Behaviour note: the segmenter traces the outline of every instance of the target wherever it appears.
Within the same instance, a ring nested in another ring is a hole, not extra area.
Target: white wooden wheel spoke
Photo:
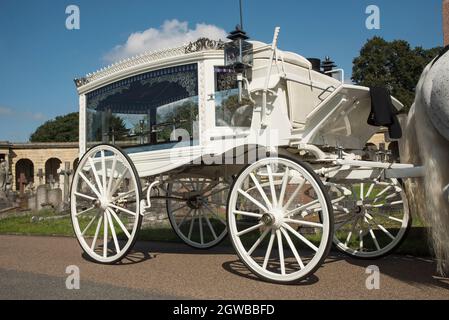
[[[107,209],[112,216],[117,222],[122,230],[124,232],[128,239],[132,237],[126,228],[121,220],[115,212],[115,211],[110,208]]]
[[[204,244],[203,225],[202,227],[202,210],[198,210],[199,225],[200,239],[200,243],[203,244]]]
[[[135,212],[133,212],[129,210],[113,204],[111,202],[108,206],[117,210],[121,211],[125,213],[128,213],[130,215],[135,216],[138,214]]]
[[[316,199],[306,204],[302,205],[299,207],[285,213],[285,216],[289,216],[294,215],[309,208],[318,204],[319,206],[319,199]]]
[[[376,183],[371,183],[371,184],[368,190],[366,196],[365,194],[365,198],[369,198],[369,197],[371,194],[374,188],[375,184]]]
[[[306,238],[287,224],[284,223],[283,226],[285,228],[289,231],[296,237],[303,242],[312,249],[316,252],[318,251],[318,248]]]
[[[79,174],[81,177],[86,183],[90,188],[96,195],[99,198],[101,198],[101,194],[83,173],[80,170]]]
[[[347,246],[352,236],[356,229],[356,227],[360,219],[360,217],[356,217],[358,218],[355,220],[351,230],[348,235],[345,241],[345,246]]]
[[[195,209],[194,211],[194,215],[193,213],[192,218],[190,222],[190,226],[188,235],[188,239],[190,240],[192,235],[193,230],[194,222],[196,218],[196,213],[197,213]]]
[[[288,223],[301,225],[308,226],[312,227],[323,228],[323,224],[319,223],[312,222],[303,220],[287,219],[284,219],[285,222]]]
[[[204,206],[211,214],[225,225],[227,225],[226,221],[225,221],[220,217],[206,204],[204,204]]]
[[[84,198],[88,200],[95,201],[98,199],[91,196],[77,192],[74,192],[74,195],[77,196]]]
[[[84,214],[85,213],[89,212],[90,211],[95,208],[95,205],[94,205],[90,207],[89,208],[84,210],[80,212],[77,212],[76,215],[77,217]]]
[[[119,246],[117,237],[116,233],[112,219],[112,218],[108,210],[106,210],[105,213],[107,216],[108,223],[111,230],[111,233],[116,251],[116,253],[119,253],[121,251]]]
[[[263,225],[264,227],[264,223],[260,223],[258,224],[253,226],[236,233],[237,236],[239,237],[246,234],[258,229],[262,227]]]
[[[291,195],[287,202],[284,206],[284,210],[287,210],[291,204],[298,194],[299,192],[303,187],[306,181],[307,180],[303,179],[300,184],[299,184],[295,190]]]
[[[192,216],[192,213],[193,209],[190,209],[187,215],[186,213],[178,226],[177,224],[177,226],[179,230],[187,219],[188,216]]]
[[[103,257],[106,258],[107,258],[108,244],[108,219],[106,214],[104,214],[104,227],[103,233],[104,231],[103,244]]]
[[[98,214],[93,217],[92,218],[84,230],[83,229],[82,236],[84,236],[87,231],[98,217]]]
[[[380,230],[386,234],[390,239],[395,240],[395,236],[390,233],[384,226],[376,222],[376,221],[373,217],[368,214],[366,216],[371,220],[375,221],[374,222]]]
[[[102,173],[102,186],[103,192],[106,196],[106,190],[107,186],[106,181],[106,169],[105,158],[105,154],[104,150],[101,151],[101,155]]]
[[[381,250],[381,247],[380,247],[376,237],[372,228],[371,227],[370,223],[366,217],[364,218],[369,230],[369,232],[373,241],[375,245],[377,250]]]
[[[280,229],[285,238],[286,238],[287,242],[301,269],[304,269],[305,267],[305,266],[298,252],[287,231],[283,228]]]
[[[112,182],[115,176],[115,172],[117,161],[117,155],[114,154],[113,162],[112,165],[111,170],[111,174],[107,185],[107,189],[106,194],[109,195],[111,194]]]
[[[364,184],[363,181],[360,185],[360,200],[364,200]]]
[[[279,205],[282,206],[284,202],[284,200],[286,189],[288,183],[289,177],[289,168],[287,167],[284,173],[284,174],[281,186],[281,190],[279,198]]]
[[[110,196],[114,195],[117,190],[119,187],[121,183],[127,174],[129,170],[126,166],[125,170],[118,179],[114,185],[114,186],[109,194]]]
[[[276,232],[277,239],[278,245],[279,257],[281,270],[281,274],[284,275],[286,274],[285,266],[284,251],[283,246],[282,235],[279,229],[277,229]]]
[[[272,199],[272,204],[273,206],[277,206],[277,199],[276,192],[273,175],[271,167],[271,165],[267,165],[267,171],[270,184],[271,193]]]
[[[233,213],[239,215],[251,217],[257,218],[261,218],[262,216],[262,214],[249,212],[242,211],[238,210],[234,210]]]
[[[259,192],[265,203],[268,208],[272,209],[273,207],[272,203],[271,203],[266,194],[262,188],[259,182],[255,176],[251,171],[250,176],[251,178],[256,187]]]
[[[103,220],[103,215],[101,215],[99,220],[97,226],[92,243],[91,242],[91,247],[90,247],[93,252],[95,249],[95,245],[98,238],[99,233]]]
[[[104,194],[102,182],[101,184],[100,179],[98,175],[97,170],[92,158],[89,158],[89,162],[91,167],[91,171],[92,171],[97,185],[98,189],[97,189],[102,196]]]
[[[253,245],[248,252],[248,256],[249,255],[251,256],[256,249],[257,249],[260,244],[265,238],[267,235],[271,230],[272,229],[267,228],[256,241]]]
[[[184,205],[183,205],[171,211],[173,214],[178,211],[187,207],[187,204],[186,204]]]
[[[350,217],[343,222],[335,225],[335,229],[336,231],[340,229],[344,226],[348,224],[350,222],[357,218],[357,216],[353,215],[350,216]]]
[[[226,191],[230,188],[227,187],[222,188],[217,190],[213,190],[210,194],[205,194],[205,193],[202,195],[209,197],[210,197],[216,194],[221,193],[224,191]]]
[[[216,238],[217,240],[218,236],[216,234],[214,229],[207,215],[207,214],[204,213],[204,217],[212,234],[215,240]]]
[[[255,199],[250,195],[241,189],[239,189],[238,192],[253,203],[254,204],[259,207],[259,208],[265,212],[266,212],[270,211],[258,201]]]
[[[273,231],[272,230],[269,242],[266,253],[264,259],[263,265],[262,268],[266,270],[267,268],[267,267],[271,253],[274,241],[275,236],[275,232]]]
[[[363,252],[364,246],[364,240],[363,242],[364,236],[363,227],[361,224],[361,229],[359,231],[359,249],[362,253]]]

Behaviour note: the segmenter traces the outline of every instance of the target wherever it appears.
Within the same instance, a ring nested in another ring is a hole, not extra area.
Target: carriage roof
[[[216,41],[203,38],[182,46],[150,52],[146,52],[136,56],[130,57],[112,64],[74,80],[78,91],[81,94],[91,91],[115,81],[147,71],[175,65],[181,63],[187,63],[196,62],[205,59],[222,59],[225,42],[220,40]],[[286,62],[309,69],[312,67],[310,62],[305,58],[293,52],[283,52],[283,58]],[[250,41],[253,45],[253,52],[256,59],[270,59],[270,45],[259,41]]]

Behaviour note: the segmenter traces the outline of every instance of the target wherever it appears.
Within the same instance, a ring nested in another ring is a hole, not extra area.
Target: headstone
[[[39,185],[45,184],[44,183],[44,176],[43,169],[41,168],[39,169],[38,170],[37,176],[39,180]]]
[[[69,192],[70,186],[70,177],[74,171],[70,169],[70,162],[65,162],[65,167],[64,169],[60,171],[60,175],[62,175],[62,183],[63,187],[62,191],[63,191],[62,195],[63,201],[63,208],[68,207]]]
[[[35,195],[31,195],[30,197],[29,195],[28,202],[28,209],[32,211],[36,211],[37,209],[37,196]]]
[[[48,201],[47,201],[56,211],[60,211],[62,208],[62,190],[60,189],[52,189],[48,191]]]
[[[24,195],[25,187],[27,183],[27,179],[26,178],[25,173],[20,173],[19,180],[18,179],[20,196],[23,197]]]
[[[40,185],[42,186],[37,187],[36,191],[37,203],[36,208],[37,210],[41,210],[48,202],[48,196],[49,186],[47,185]]]

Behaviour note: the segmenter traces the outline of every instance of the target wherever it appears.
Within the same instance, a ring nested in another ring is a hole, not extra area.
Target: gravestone
[[[37,210],[41,210],[47,203],[48,205],[48,194],[49,186],[47,185],[41,185],[37,187],[36,192],[36,202],[37,200],[36,208]]]
[[[39,181],[39,185],[45,184],[44,183],[44,176],[45,176],[43,171],[44,170],[40,168],[39,170],[38,168],[37,178],[38,176]]]
[[[47,203],[51,205],[56,211],[61,211],[62,207],[62,190],[58,188],[56,189],[54,189],[48,190],[48,201]]]
[[[30,195],[28,198],[28,209],[34,211],[38,210],[37,209],[37,196],[35,195]]]
[[[65,168],[62,170],[60,170],[60,174],[62,177],[62,183],[63,187],[62,192],[62,197],[63,201],[62,205],[63,209],[68,208],[69,200],[68,202],[69,196],[70,182],[70,178],[74,171],[70,169],[70,162],[65,162]]]

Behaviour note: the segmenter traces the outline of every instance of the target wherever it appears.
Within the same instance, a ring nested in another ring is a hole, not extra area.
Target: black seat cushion
[[[390,138],[395,139],[400,139],[402,136],[402,130],[399,122],[396,115],[396,111],[394,106],[392,102],[390,93],[387,88],[381,87],[370,87],[371,105],[371,111],[367,121],[369,125],[376,126],[383,126],[388,127],[390,136]]]

